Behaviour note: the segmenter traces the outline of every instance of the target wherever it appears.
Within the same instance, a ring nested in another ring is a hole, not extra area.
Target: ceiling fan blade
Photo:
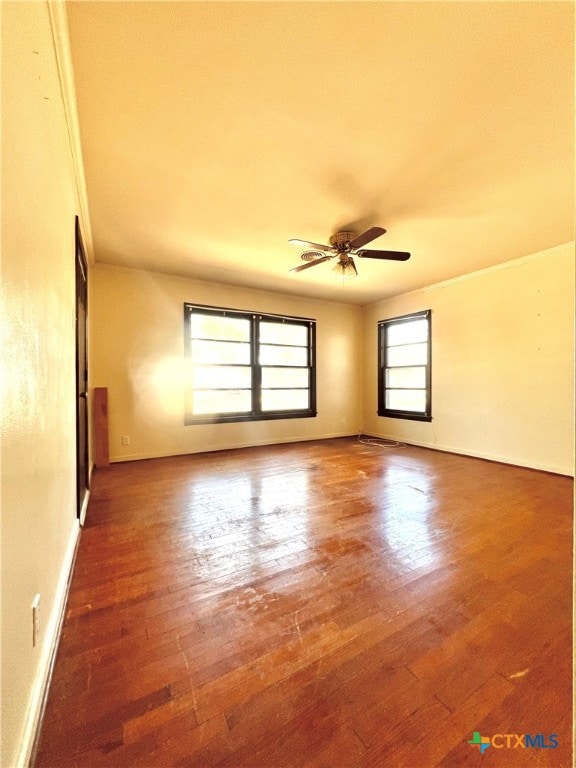
[[[299,239],[291,239],[287,242],[294,244],[307,248],[311,247],[315,250],[319,250],[324,252],[328,252],[332,250],[331,246],[316,243]]]
[[[351,256],[349,257],[348,258],[348,263],[351,264],[356,276],[358,276],[358,271],[354,262],[354,260]]]
[[[360,248],[380,236],[385,234],[386,230],[380,227],[372,227],[349,242],[349,249],[354,250]]]
[[[314,260],[304,264],[298,266],[289,270],[290,271],[298,272],[304,270],[331,259],[332,257],[327,255]]]
[[[356,252],[357,257],[364,258],[382,259],[398,261],[407,261],[412,255],[408,252],[386,251],[380,250],[363,250]]]

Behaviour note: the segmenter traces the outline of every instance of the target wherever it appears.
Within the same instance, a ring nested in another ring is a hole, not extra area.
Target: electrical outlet
[[[35,594],[32,604],[32,644],[34,648],[39,640],[40,624],[39,608],[40,606],[40,594]]]
[[[130,444],[130,436],[126,435],[122,436],[122,445],[125,446],[131,445]]]

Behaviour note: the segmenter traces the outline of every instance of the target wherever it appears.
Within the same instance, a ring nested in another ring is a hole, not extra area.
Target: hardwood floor
[[[36,768],[111,766],[266,768],[416,768],[466,766],[571,766],[572,594],[572,482],[569,478],[416,448],[384,449],[360,444],[353,438],[115,464],[95,473],[86,527],[82,532],[60,647],[35,764]],[[474,732],[495,740],[483,753],[470,743]]]

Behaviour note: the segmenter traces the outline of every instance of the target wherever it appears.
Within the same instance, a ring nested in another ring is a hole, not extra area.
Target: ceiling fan
[[[289,242],[307,248],[300,256],[306,263],[293,268],[289,271],[298,272],[335,258],[339,260],[333,269],[344,277],[353,277],[359,275],[353,257],[400,261],[407,261],[410,257],[410,253],[397,251],[371,250],[363,250],[364,246],[384,234],[386,230],[380,227],[372,227],[356,237],[354,232],[348,231],[340,231],[331,236],[328,245],[297,239],[290,239]]]

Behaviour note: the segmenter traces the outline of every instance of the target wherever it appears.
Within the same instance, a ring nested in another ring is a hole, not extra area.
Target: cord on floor
[[[405,448],[408,446],[406,444],[401,442],[384,438],[377,438],[366,436],[359,434],[358,437],[358,442],[364,445],[366,445],[383,448]]]

